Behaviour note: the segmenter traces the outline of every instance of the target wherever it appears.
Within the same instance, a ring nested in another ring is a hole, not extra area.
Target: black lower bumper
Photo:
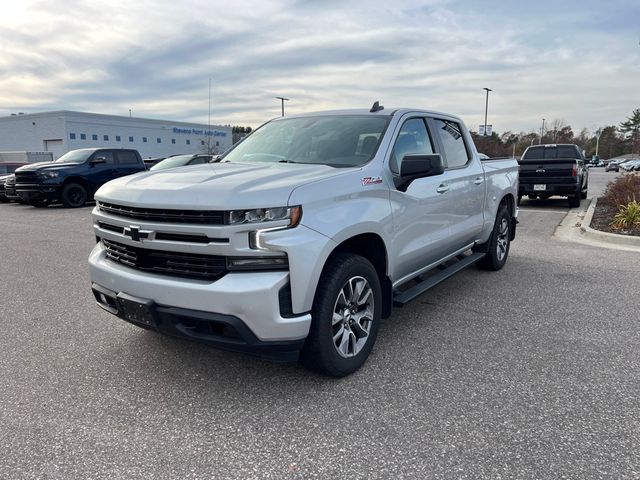
[[[26,188],[16,185],[16,191],[17,195],[26,202],[35,201],[44,201],[55,202],[59,200],[60,186],[30,186]]]
[[[520,183],[518,196],[530,195],[543,196],[572,196],[580,193],[580,188],[576,183],[566,184],[545,184],[543,180],[539,182],[528,184]],[[545,185],[545,190],[536,190],[533,185]]]
[[[97,303],[100,307],[126,321],[138,326],[172,336],[187,339],[214,346],[221,349],[244,353],[275,361],[288,362],[296,361],[305,340],[267,342],[258,339],[242,320],[234,316],[159,305],[150,300],[114,292],[93,282],[92,290]]]

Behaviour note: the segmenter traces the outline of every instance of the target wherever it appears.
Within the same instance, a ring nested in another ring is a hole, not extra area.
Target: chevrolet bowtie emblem
[[[151,231],[140,230],[140,226],[131,226],[129,227],[124,227],[123,234],[130,237],[134,241],[140,242],[144,239],[149,238]]]

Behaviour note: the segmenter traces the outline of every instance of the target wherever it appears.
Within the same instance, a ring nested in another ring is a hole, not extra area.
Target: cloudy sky
[[[0,114],[64,109],[127,115],[130,108],[134,116],[207,122],[209,77],[212,82],[212,122],[256,126],[280,113],[279,95],[291,98],[286,107],[289,113],[336,108],[369,107],[375,99],[385,105],[427,108],[459,114],[474,129],[484,121],[485,87],[493,88],[489,100],[489,121],[499,133],[506,130],[531,131],[539,127],[542,118],[566,120],[575,130],[619,123],[640,105],[640,0],[540,0],[528,2],[483,0],[371,1],[362,0],[218,1],[207,0],[163,1],[0,0]]]

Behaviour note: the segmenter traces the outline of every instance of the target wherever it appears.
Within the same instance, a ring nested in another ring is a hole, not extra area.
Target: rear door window
[[[118,156],[118,160],[119,164],[124,164],[128,165],[133,164],[139,164],[137,156],[134,152],[130,151],[122,150],[124,151],[119,151],[117,152]]]
[[[465,166],[470,161],[470,156],[464,138],[461,127],[457,122],[441,119],[434,119],[434,123],[436,127],[436,131],[441,141],[445,160],[448,168],[457,168]]]

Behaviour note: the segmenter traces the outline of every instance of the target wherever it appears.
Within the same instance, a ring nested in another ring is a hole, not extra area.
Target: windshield
[[[86,161],[95,151],[91,149],[82,149],[80,150],[72,150],[65,154],[55,161],[55,163],[82,163]]]
[[[177,167],[183,166],[187,165],[189,161],[193,158],[193,155],[177,155],[163,160],[152,166],[149,170],[159,170]]]
[[[319,116],[278,120],[268,123],[253,133],[235,148],[225,155],[221,162],[246,163],[287,163],[320,164],[336,167],[350,167],[361,166],[373,158],[383,134],[389,122],[390,116],[353,115],[355,116]]]

